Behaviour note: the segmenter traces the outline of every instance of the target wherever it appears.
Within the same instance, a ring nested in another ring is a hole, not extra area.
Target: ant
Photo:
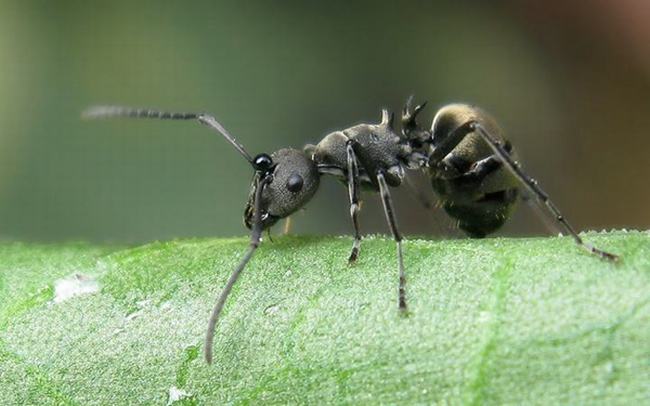
[[[361,244],[358,215],[360,209],[359,194],[361,188],[380,193],[388,225],[397,247],[397,262],[399,275],[398,304],[400,312],[406,313],[406,279],[403,261],[402,236],[398,229],[389,187],[399,187],[405,176],[405,170],[426,170],[445,211],[458,221],[459,227],[472,237],[483,237],[500,228],[510,215],[523,187],[554,219],[557,224],[572,237],[578,246],[606,260],[613,261],[619,259],[616,255],[603,251],[584,241],[567,221],[534,179],[525,174],[514,157],[512,146],[503,136],[494,119],[478,107],[462,104],[448,105],[437,111],[430,130],[422,127],[416,121],[426,102],[413,107],[411,95],[402,111],[400,135],[393,128],[394,117],[384,108],[379,124],[360,124],[328,134],[316,145],[308,145],[302,150],[290,148],[281,149],[271,154],[262,153],[252,157],[213,116],[205,113],[177,113],[113,106],[94,106],[83,113],[84,118],[123,117],[180,120],[195,120],[221,134],[253,167],[254,175],[244,213],[244,223],[251,231],[249,247],[228,280],[212,311],[207,330],[204,348],[205,361],[211,364],[214,333],[218,319],[231,290],[261,242],[262,232],[301,208],[310,200],[318,188],[321,174],[332,175],[347,185],[350,203],[350,214],[354,232],[353,244],[348,261],[353,264],[358,258]]]

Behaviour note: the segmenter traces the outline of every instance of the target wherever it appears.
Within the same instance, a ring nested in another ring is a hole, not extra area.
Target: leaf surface
[[[214,365],[205,365],[201,352],[208,315],[218,293],[246,247],[246,239],[185,240],[151,244],[131,249],[77,245],[43,246],[4,243],[0,249],[0,404],[105,404],[344,403],[559,404],[637,404],[650,400],[650,237],[647,232],[621,232],[585,235],[590,242],[623,256],[622,263],[612,265],[582,252],[567,238],[456,240],[409,240],[404,243],[409,316],[400,316],[397,307],[397,274],[394,242],[386,238],[365,238],[359,263],[349,268],[346,263],[351,238],[279,237],[261,247],[230,297],[216,332]],[[73,277],[98,281],[99,292],[82,294],[54,303],[56,285]]]

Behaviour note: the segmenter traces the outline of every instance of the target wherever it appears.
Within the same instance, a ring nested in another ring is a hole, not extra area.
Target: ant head
[[[319,185],[319,174],[317,166],[304,152],[294,149],[282,149],[275,152],[270,156],[266,154],[259,154],[253,159],[252,164],[256,171],[251,187],[251,191],[246,206],[244,214],[244,223],[250,230],[253,221],[255,202],[255,193],[258,183],[262,177],[267,176],[272,178],[262,191],[261,214],[262,228],[266,229],[274,225],[277,221],[290,215],[305,205],[315,193]]]

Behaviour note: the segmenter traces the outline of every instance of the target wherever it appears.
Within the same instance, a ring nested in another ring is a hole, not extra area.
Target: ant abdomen
[[[457,220],[458,227],[473,237],[481,238],[499,229],[511,215],[519,196],[517,180],[504,166],[478,132],[468,129],[461,140],[444,155],[447,142],[453,142],[454,133],[468,123],[476,122],[489,131],[499,142],[503,143],[505,149],[512,157],[513,153],[511,146],[503,137],[500,128],[492,117],[479,108],[463,104],[451,104],[440,109],[434,118],[431,130],[433,150],[429,164],[429,171],[432,186],[439,198],[441,207],[453,218]],[[444,152],[436,154],[436,149],[440,149]]]

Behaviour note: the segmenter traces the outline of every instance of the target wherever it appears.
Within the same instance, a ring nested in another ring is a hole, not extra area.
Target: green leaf
[[[394,241],[373,236],[364,240],[360,261],[350,268],[346,263],[351,238],[281,237],[262,245],[233,291],[216,332],[214,365],[206,366],[201,354],[207,319],[215,299],[247,245],[246,239],[190,240],[155,243],[133,249],[99,248],[81,244],[54,246],[7,244],[0,246],[0,404],[128,404],[321,403],[582,404],[639,404],[650,398],[650,233],[642,231],[584,235],[592,243],[623,256],[620,264],[607,263],[578,249],[569,238],[454,240],[407,240],[404,245],[410,315],[401,317],[397,308],[397,275]],[[76,274],[72,282],[98,281],[100,290],[54,302],[57,283]]]

